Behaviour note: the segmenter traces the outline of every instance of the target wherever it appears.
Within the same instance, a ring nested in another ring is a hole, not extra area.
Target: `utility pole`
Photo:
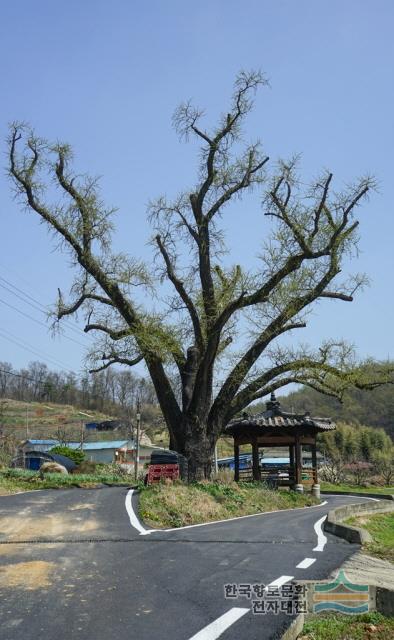
[[[82,419],[81,421],[81,428],[80,445],[81,451],[83,451],[84,437],[84,423]]]
[[[140,413],[140,400],[138,396],[137,403],[137,408],[136,419],[137,425],[135,449],[135,481],[139,480],[138,479],[139,454],[140,429],[141,414]]]
[[[28,409],[28,405],[27,403],[26,410],[26,439],[30,438],[29,437],[29,422]]]

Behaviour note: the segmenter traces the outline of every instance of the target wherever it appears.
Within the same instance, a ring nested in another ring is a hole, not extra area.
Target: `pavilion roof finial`
[[[266,402],[266,407],[267,411],[279,412],[280,410],[280,402],[276,399],[275,392],[271,392],[270,401]]]

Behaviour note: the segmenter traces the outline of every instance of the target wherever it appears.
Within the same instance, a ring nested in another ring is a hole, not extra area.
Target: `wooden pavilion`
[[[279,402],[272,392],[270,401],[266,405],[266,411],[252,416],[245,413],[239,418],[232,420],[225,429],[225,433],[234,437],[234,457],[235,481],[251,479],[255,481],[265,480],[269,474],[272,479],[272,473],[261,470],[259,448],[264,447],[280,446],[288,448],[289,454],[289,461],[288,474],[278,474],[278,484],[287,485],[299,491],[303,491],[304,485],[318,485],[318,477],[316,447],[316,441],[317,433],[335,429],[337,425],[328,418],[312,418],[308,412],[304,414],[295,414],[282,411]],[[250,444],[252,448],[252,470],[240,470],[239,458],[240,446]],[[312,468],[302,468],[302,448],[306,446],[311,448]]]

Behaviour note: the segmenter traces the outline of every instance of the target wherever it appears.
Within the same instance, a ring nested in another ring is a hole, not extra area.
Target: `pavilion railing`
[[[268,485],[279,486],[291,486],[295,484],[294,471],[284,467],[282,468],[268,469],[260,468],[260,477],[262,482],[266,482]],[[315,484],[317,480],[317,473],[315,469],[303,467],[301,471],[301,480],[302,484],[307,486]],[[252,468],[239,469],[239,480],[242,482],[253,482],[253,473]]]

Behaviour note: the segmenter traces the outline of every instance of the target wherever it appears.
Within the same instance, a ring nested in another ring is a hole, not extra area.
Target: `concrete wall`
[[[380,500],[379,502],[372,502],[344,505],[333,510],[329,511],[327,518],[324,524],[324,530],[337,536],[345,539],[351,543],[362,544],[373,541],[371,535],[364,529],[352,526],[347,524],[343,524],[343,521],[354,516],[377,513],[394,512],[394,505],[393,501]]]

